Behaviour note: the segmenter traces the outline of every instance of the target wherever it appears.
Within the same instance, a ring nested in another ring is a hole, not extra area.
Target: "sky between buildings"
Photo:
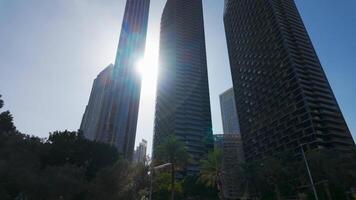
[[[0,91],[6,104],[5,108],[10,110],[14,116],[16,125],[19,130],[25,133],[42,137],[47,137],[49,132],[66,129],[75,131],[79,128],[83,112],[88,101],[93,80],[101,70],[114,61],[125,4],[124,0],[0,0]],[[356,1],[352,0],[295,0],[310,35],[325,71],[354,138],[356,138],[356,20]],[[223,0],[204,0],[205,27],[213,128],[215,134],[222,133],[222,127],[218,95],[232,86],[223,22]],[[160,17],[166,0],[151,0],[151,6],[145,58],[146,62],[144,72],[136,143],[143,138],[148,140],[149,153],[152,145],[156,77],[153,73],[157,68]]]

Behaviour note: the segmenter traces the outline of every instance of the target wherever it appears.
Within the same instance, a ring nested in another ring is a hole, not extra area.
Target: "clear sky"
[[[83,113],[88,100],[93,80],[102,69],[114,61],[124,9],[125,0],[0,0],[0,91],[6,104],[5,108],[10,110],[14,116],[16,125],[19,130],[25,133],[46,138],[49,132],[57,130],[78,130]],[[356,0],[337,1],[333,0],[295,0],[329,80],[351,131],[356,138],[356,20]],[[232,86],[222,17],[223,9],[223,0],[204,0],[205,27],[213,126],[214,133],[222,133],[222,129],[218,95]],[[145,58],[143,62],[143,82],[137,136],[136,140],[147,139],[151,149],[153,130],[155,87],[158,51],[159,31],[160,18],[165,0],[151,0],[151,8]]]

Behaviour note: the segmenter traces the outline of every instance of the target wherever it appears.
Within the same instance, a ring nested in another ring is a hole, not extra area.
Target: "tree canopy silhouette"
[[[0,113],[0,132],[4,132],[15,131],[16,129],[13,122],[13,118],[10,112],[9,111],[5,111]],[[4,104],[4,102],[1,97],[2,97],[0,94],[0,109],[3,108]]]
[[[74,131],[56,131],[50,134],[48,138],[41,138],[20,133],[13,124],[13,120],[9,111],[0,113],[0,200],[24,199],[29,200],[57,200],[61,199],[70,200],[93,200],[140,199],[148,185],[147,168],[143,166],[133,165],[126,161],[121,159],[116,148],[110,145],[88,140],[83,137],[83,133]],[[0,97],[0,107],[3,107],[3,102]],[[142,194],[137,191],[143,191]]]

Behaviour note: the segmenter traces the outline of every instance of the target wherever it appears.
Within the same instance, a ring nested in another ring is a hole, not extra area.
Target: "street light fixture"
[[[303,147],[305,145],[307,145],[307,143],[303,143],[305,144],[300,144],[300,146],[302,153],[303,159],[305,163],[306,168],[308,173],[309,179],[310,180],[314,195],[315,199],[318,200],[319,200],[315,186],[312,176],[309,166],[308,161],[307,161]]]
[[[154,172],[155,170],[159,170],[170,166],[173,164],[171,163],[167,163],[153,167],[150,167],[150,179],[151,179],[150,183],[150,187],[149,200],[152,200],[153,186],[153,178]]]

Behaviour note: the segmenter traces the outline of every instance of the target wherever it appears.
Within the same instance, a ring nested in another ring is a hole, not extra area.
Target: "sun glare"
[[[157,77],[158,69],[158,45],[155,41],[151,40],[148,40],[146,46],[145,53],[144,57],[140,60],[138,62],[136,67],[138,72],[141,76],[142,78],[142,83],[141,94],[153,95],[155,94]]]

